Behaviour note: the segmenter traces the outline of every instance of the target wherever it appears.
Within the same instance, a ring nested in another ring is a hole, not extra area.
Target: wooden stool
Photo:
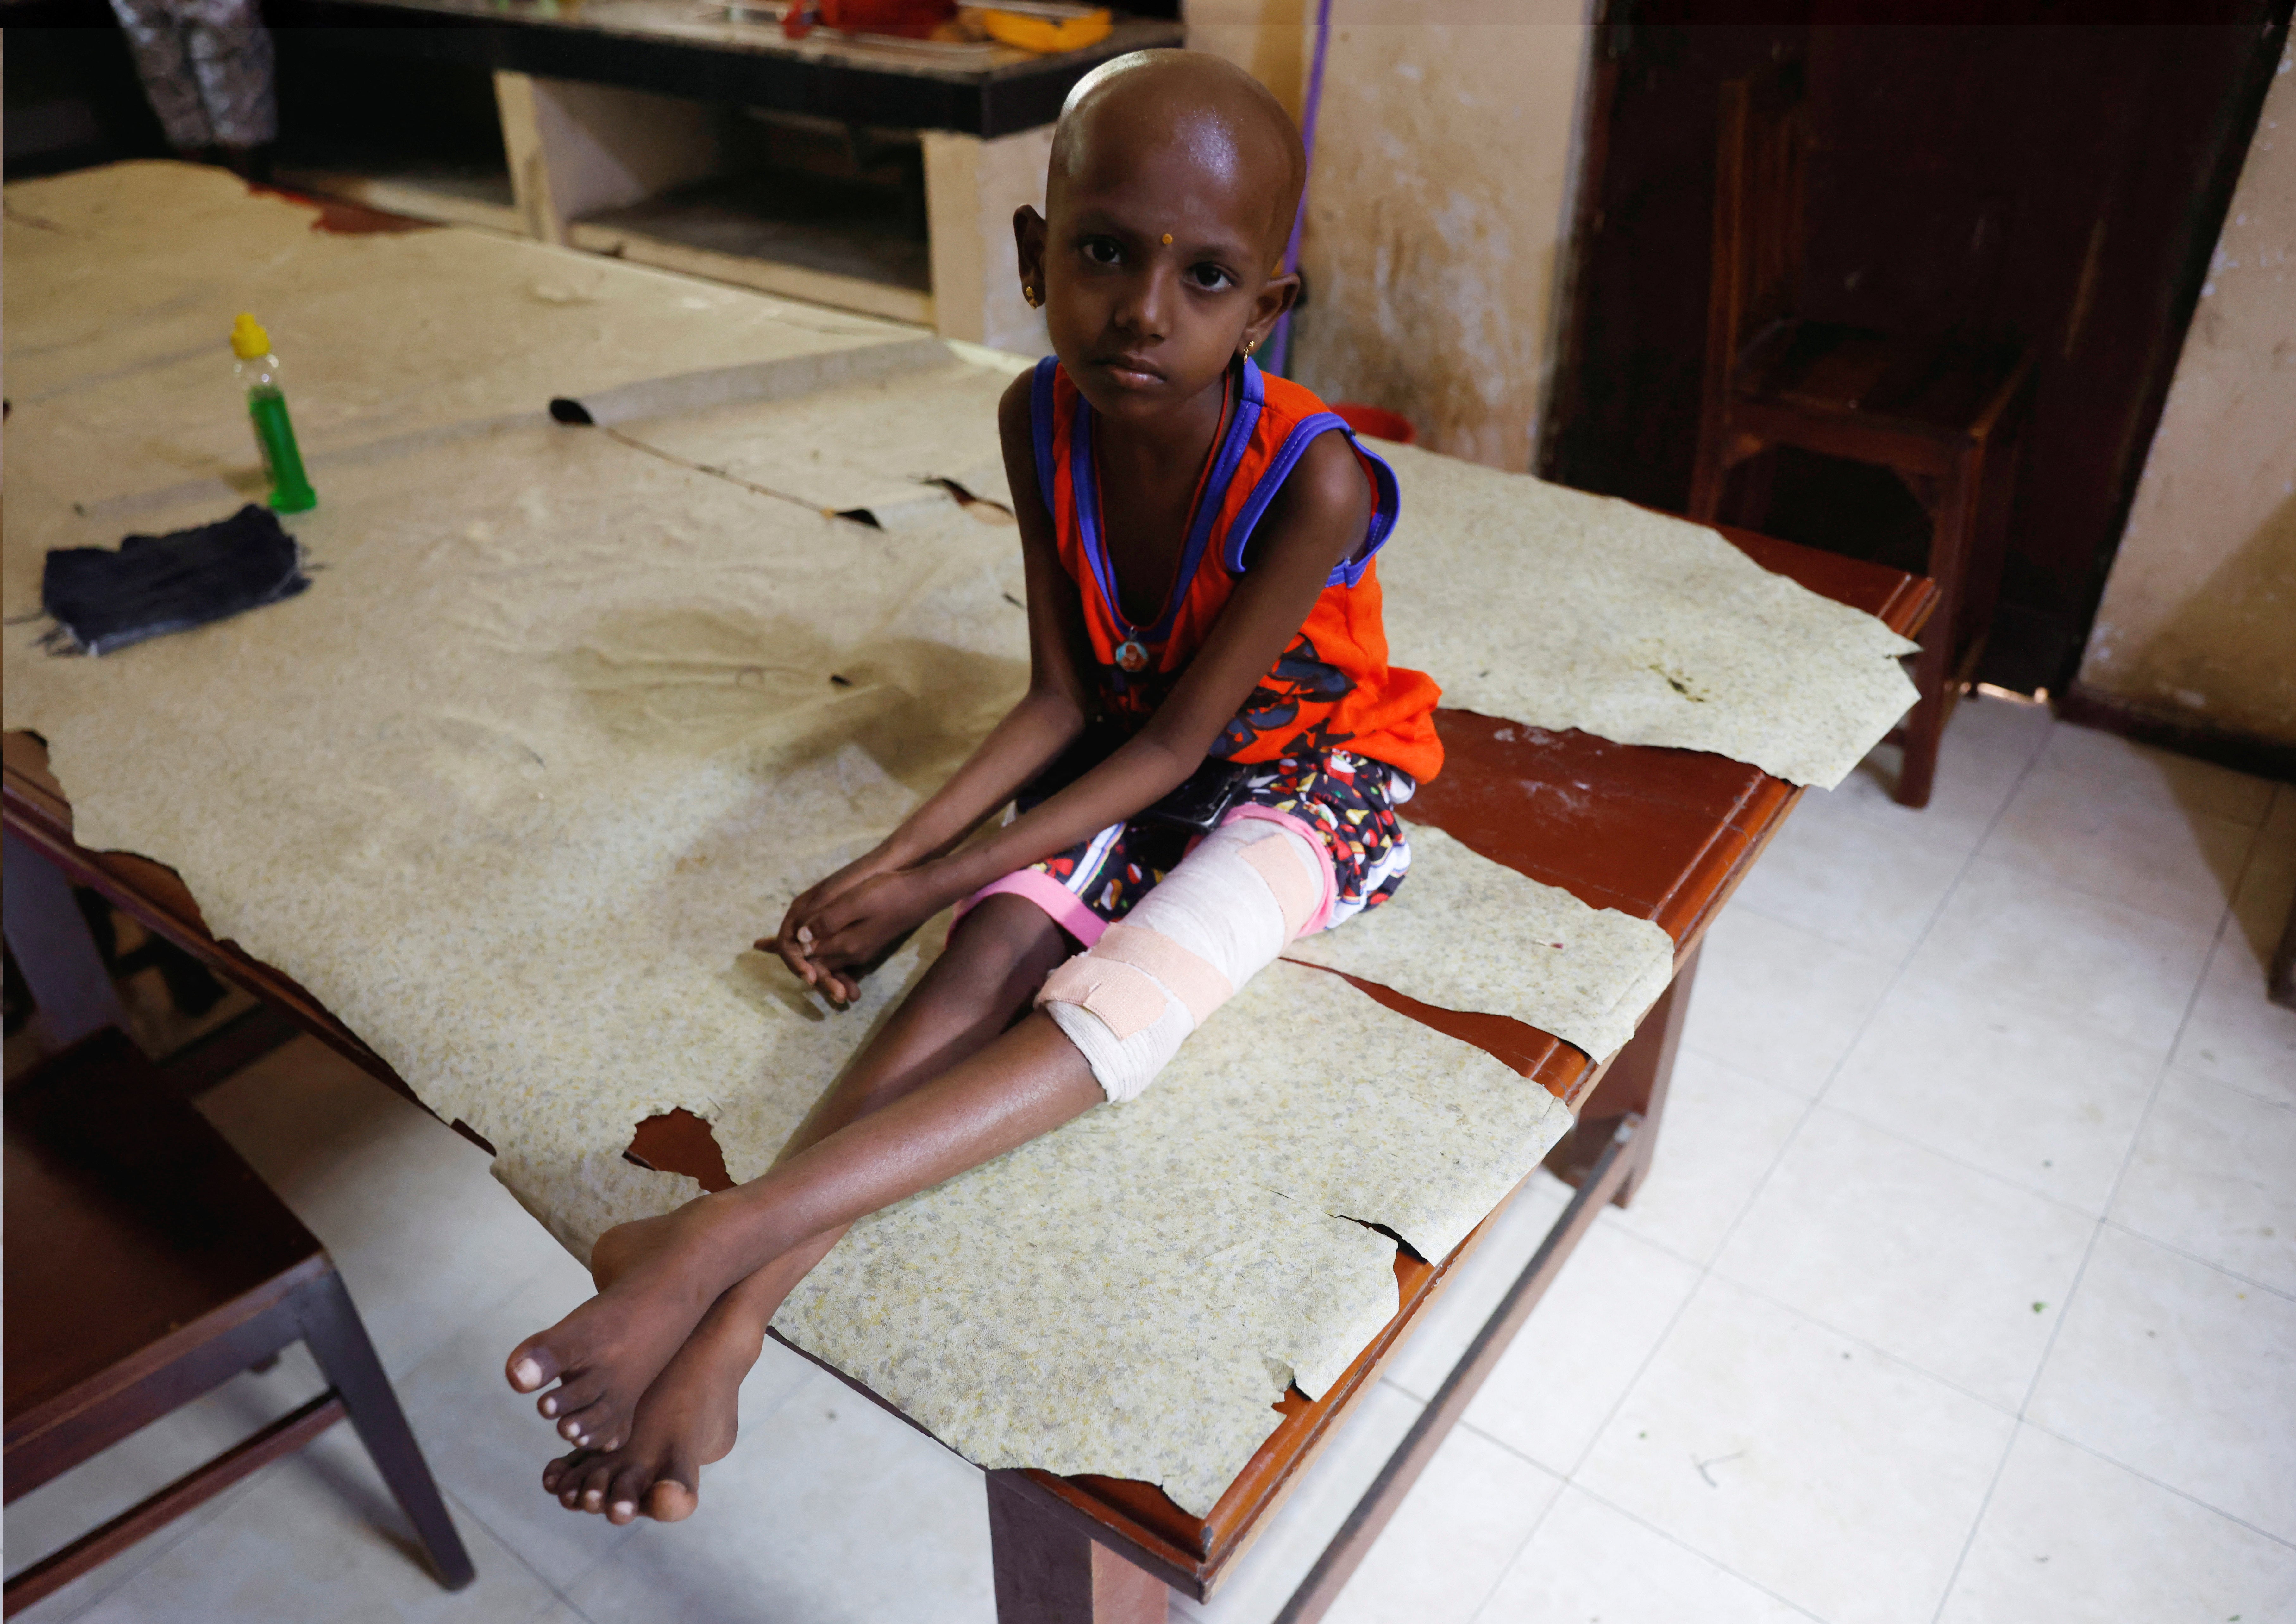
[[[1892,737],[1905,747],[1897,800],[1921,808],[1931,796],[1939,743],[1953,702],[1981,653],[1997,595],[2018,444],[2034,368],[2025,346],[1964,338],[1905,339],[1796,316],[1808,128],[1800,64],[1787,61],[1723,85],[1702,428],[1688,510],[1693,520],[1715,522],[1734,469],[1781,446],[1884,466],[1898,475],[1930,517],[1932,533],[1926,570],[1941,594],[1914,667],[1919,701]],[[1747,468],[1735,519],[1758,525],[1767,500],[1768,463]]]
[[[4,1101],[4,1498],[11,1501],[300,1339],[332,1383],[329,1390],[5,1583],[4,1612],[12,1615],[348,1415],[449,1589],[468,1584],[474,1570],[345,1288],[322,1246],[220,1136],[117,1029],[104,1029],[6,1087]]]

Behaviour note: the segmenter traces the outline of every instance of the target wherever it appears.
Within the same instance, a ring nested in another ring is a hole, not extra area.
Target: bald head
[[[1190,167],[1233,194],[1250,200],[1260,217],[1267,265],[1275,267],[1288,241],[1307,172],[1300,135],[1286,110],[1261,83],[1226,59],[1206,53],[1164,48],[1129,53],[1106,62],[1079,81],[1068,98],[1054,133],[1048,175],[1048,207],[1057,215],[1069,186],[1105,186],[1152,152],[1184,154]]]

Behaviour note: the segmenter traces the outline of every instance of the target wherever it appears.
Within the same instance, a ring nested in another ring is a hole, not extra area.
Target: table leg
[[[1667,989],[1644,1018],[1635,1036],[1612,1060],[1581,1107],[1577,1124],[1547,1157],[1547,1169],[1574,1185],[1579,1184],[1613,1137],[1620,1121],[1631,1112],[1644,1119],[1633,1136],[1633,1163],[1621,1180],[1613,1201],[1627,1207],[1648,1169],[1657,1140],[1665,1099],[1701,950],[1694,948],[1680,967]]]
[[[985,138],[958,131],[921,130],[934,324],[942,337],[970,340],[1029,356],[1046,353],[1050,347],[1044,315],[1023,300],[1015,267],[1011,225],[1016,202],[1044,208],[1044,186],[1051,149],[1052,127],[1047,125],[1003,136]]]
[[[2292,899],[2290,913],[2271,961],[2267,980],[2267,996],[2271,1002],[2296,1009],[2296,899]]]
[[[992,1471],[986,1477],[998,1624],[1166,1624],[1171,1593],[1163,1582],[1089,1536],[1079,1521],[1048,1505],[1013,1474]]]
[[[712,110],[698,103],[605,84],[552,78],[499,70],[494,75],[497,113],[517,206],[529,235],[558,246],[570,243],[574,222],[593,212],[631,205],[709,176],[718,165],[720,146],[712,128]]]
[[[125,1027],[124,1013],[101,956],[63,873],[11,831],[0,831],[0,862],[4,862],[4,882],[0,882],[0,909],[4,909],[5,940],[58,1047],[64,1047],[106,1026]]]
[[[1633,1163],[1636,1121],[1624,1122],[1587,1169],[1575,1193],[1528,1264],[1472,1338],[1457,1365],[1423,1407],[1410,1429],[1275,1619],[1275,1624],[1318,1624],[1333,1603],[1488,1376],[1500,1363],[1521,1328]]]

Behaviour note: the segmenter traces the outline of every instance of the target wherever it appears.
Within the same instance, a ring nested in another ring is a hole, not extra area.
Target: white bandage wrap
[[[1035,1000],[1083,1054],[1111,1102],[1128,1101],[1142,1093],[1196,1027],[1306,928],[1321,908],[1325,883],[1324,855],[1307,837],[1285,824],[1258,819],[1231,823],[1212,833],[1090,948],[1054,970]]]

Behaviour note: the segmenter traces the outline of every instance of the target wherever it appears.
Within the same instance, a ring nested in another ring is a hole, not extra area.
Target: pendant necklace
[[[1193,529],[1197,512],[1205,494],[1205,488],[1226,429],[1228,412],[1228,384],[1224,378],[1221,412],[1210,447],[1200,475],[1197,488],[1189,511],[1187,524],[1189,531]],[[1151,660],[1148,650],[1140,640],[1136,629],[1127,627],[1126,639],[1114,650],[1113,661],[1119,668],[1128,675],[1136,675],[1145,669]],[[1110,606],[1122,624],[1121,604],[1111,603]],[[1105,537],[1104,518],[1102,535]],[[1173,589],[1180,585],[1176,578]],[[1168,608],[1170,591],[1168,587]]]

